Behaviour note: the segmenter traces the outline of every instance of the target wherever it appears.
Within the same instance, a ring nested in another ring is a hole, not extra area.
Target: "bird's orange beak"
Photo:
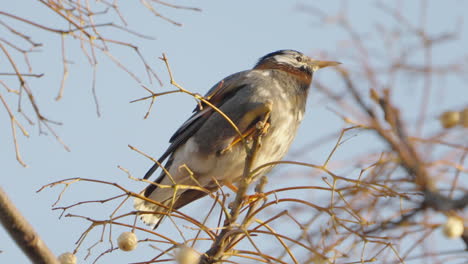
[[[334,61],[322,61],[310,59],[309,63],[311,66],[313,70],[313,71],[317,71],[319,69],[331,66],[336,66],[342,63]]]
[[[342,63],[334,61],[316,61],[313,63],[316,67],[317,65],[319,69],[331,66],[336,66]]]

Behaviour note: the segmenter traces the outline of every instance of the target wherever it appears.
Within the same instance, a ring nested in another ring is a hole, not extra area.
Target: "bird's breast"
[[[302,120],[303,112],[295,106],[291,105],[291,103],[285,103],[277,100],[277,105],[273,107],[270,119],[270,126],[267,132],[262,139],[262,149],[261,153],[263,153],[264,159],[274,159],[279,160],[286,154],[297,132],[297,130]]]

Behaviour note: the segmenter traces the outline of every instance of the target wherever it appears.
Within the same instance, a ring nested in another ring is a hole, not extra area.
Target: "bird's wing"
[[[196,109],[194,114],[178,129],[170,140],[171,144],[155,165],[145,174],[145,179],[149,178],[154,171],[159,167],[161,162],[168,158],[165,167],[172,172],[172,177],[168,177],[163,171],[154,183],[166,185],[172,185],[173,181],[184,184],[188,182],[190,185],[192,177],[188,178],[186,173],[178,173],[176,168],[183,164],[187,165],[190,170],[197,174],[197,181],[210,193],[219,187],[217,181],[213,181],[213,177],[223,176],[216,172],[217,155],[221,155],[232,147],[238,142],[239,135],[232,127],[223,116],[210,107],[206,106],[202,109]],[[207,99],[232,120],[242,134],[248,136],[255,131],[256,123],[263,120],[267,117],[271,107],[270,100],[261,94],[256,93],[256,89],[268,87],[273,84],[268,82],[268,78],[258,70],[252,70],[235,74],[228,77],[214,86],[207,94]],[[208,194],[205,191],[191,189],[187,190],[180,190],[175,193],[173,188],[157,188],[157,184],[150,184],[143,192],[144,196],[165,205],[169,205],[174,209],[179,208]],[[145,211],[165,212],[169,209],[136,198],[134,205],[137,210]],[[159,224],[165,214],[142,214],[142,218],[144,222],[155,227]],[[206,155],[212,157],[206,160]]]
[[[162,154],[157,163],[155,163],[145,175],[143,179],[148,179],[160,166],[167,158],[171,154],[180,146],[186,142],[205,122],[213,113],[214,109],[206,105],[202,104],[203,108],[197,107],[195,108],[194,113],[172,136],[169,141],[171,144],[166,151]],[[219,82],[212,87],[204,97],[212,104],[218,108],[220,107],[228,100],[239,90],[245,86],[245,80],[250,71],[243,71],[229,76]],[[154,182],[158,183],[162,180],[163,174]]]

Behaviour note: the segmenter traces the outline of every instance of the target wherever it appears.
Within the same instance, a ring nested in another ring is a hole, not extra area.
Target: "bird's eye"
[[[302,62],[302,57],[298,56],[297,55],[296,59],[298,62]]]

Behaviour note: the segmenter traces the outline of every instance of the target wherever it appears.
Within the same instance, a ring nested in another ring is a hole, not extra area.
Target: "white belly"
[[[252,170],[267,163],[281,160],[287,152],[296,134],[297,128],[300,122],[299,118],[302,116],[290,116],[286,115],[281,117],[281,122],[277,122],[274,126],[274,128],[269,129],[265,135],[261,139],[261,145],[254,160]],[[204,173],[199,174],[202,179],[203,177],[203,182],[210,182],[213,176],[220,182],[225,181],[234,182],[242,176],[244,170],[246,155],[245,148],[240,141],[238,144],[229,151],[221,155],[212,154],[204,165],[212,165],[211,170],[203,175]],[[256,176],[260,176],[270,170],[273,166],[261,170]],[[193,163],[194,167],[199,167],[194,164]],[[203,170],[200,167],[200,172]],[[206,168],[208,166],[201,166]]]

